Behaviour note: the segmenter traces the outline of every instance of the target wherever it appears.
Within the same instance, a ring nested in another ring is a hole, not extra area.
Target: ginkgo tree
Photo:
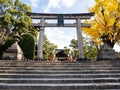
[[[92,40],[95,44],[96,46],[100,46],[102,43],[102,38],[100,37],[106,36],[107,40],[107,44],[111,46],[113,48],[115,44],[116,43],[120,43],[120,1],[118,0],[95,0],[96,4],[91,8],[90,7],[90,12],[95,12],[94,18],[88,21],[85,21],[85,23],[90,23],[91,25],[91,27],[89,28],[83,28],[84,33],[85,33],[90,36]]]

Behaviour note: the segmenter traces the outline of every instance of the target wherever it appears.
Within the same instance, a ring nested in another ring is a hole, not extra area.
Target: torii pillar
[[[85,59],[84,54],[83,43],[82,30],[80,29],[82,29],[81,25],[81,21],[79,17],[76,21],[77,25],[77,32],[78,46],[78,51],[79,55],[78,60],[84,60]]]
[[[44,30],[45,26],[44,28],[45,21],[43,17],[41,20],[41,23],[42,25],[39,29],[39,33],[38,44],[37,57],[38,60],[42,60],[43,58],[43,50],[44,38]]]

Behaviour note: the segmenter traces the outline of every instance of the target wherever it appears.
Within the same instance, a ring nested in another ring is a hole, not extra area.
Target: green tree
[[[33,59],[35,54],[35,41],[32,35],[28,33],[21,35],[20,39],[19,44],[24,54],[24,57],[28,59]]]
[[[3,54],[4,51],[14,43],[14,39],[10,37],[9,37],[4,44],[0,46],[0,60],[2,58]]]
[[[64,50],[66,51],[64,51],[67,56],[70,52],[71,50],[71,49],[67,47],[64,47]]]
[[[57,47],[57,45],[55,45],[55,44],[50,42],[46,36],[45,34],[44,38],[44,42],[43,49],[44,53],[45,53],[43,57],[48,60],[51,53],[55,53],[54,52]]]
[[[23,3],[22,4],[20,0],[0,0],[0,45],[1,45],[6,41],[7,37],[11,35],[12,34],[14,34],[14,32],[18,32],[21,36],[22,33],[27,33],[29,29],[30,30],[31,30],[30,26],[29,26],[32,21],[30,17],[26,15],[26,12],[31,12],[31,8],[27,5]]]
[[[94,61],[97,59],[97,55],[98,51],[96,47],[94,46],[84,46],[84,54],[87,59],[90,59]]]
[[[72,54],[75,58],[78,57],[78,41],[74,39],[72,39],[69,46],[72,47]]]
[[[84,52],[85,57],[88,59],[96,60],[97,52],[97,48],[93,45],[94,44],[90,42],[92,41],[88,38],[83,38],[83,42]],[[70,46],[73,48],[73,53],[72,51],[73,55],[73,56],[78,57],[78,42],[77,44],[78,41],[74,39],[72,39],[71,42]]]
[[[73,39],[72,39],[69,46],[73,48],[73,49],[77,49],[78,47],[78,45],[77,40]]]

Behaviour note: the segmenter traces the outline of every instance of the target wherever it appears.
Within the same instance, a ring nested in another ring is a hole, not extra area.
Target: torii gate
[[[74,14],[52,14],[38,13],[34,13],[28,12],[27,14],[33,19],[39,19],[40,21],[40,23],[32,23],[31,26],[38,27],[39,27],[39,34],[38,47],[37,58],[39,59],[43,59],[43,50],[44,34],[44,28],[47,27],[75,27],[77,28],[77,32],[78,46],[79,55],[79,59],[84,59],[85,57],[84,58],[83,43],[82,32],[81,27],[90,27],[90,26],[89,24],[85,24],[81,23],[81,20],[84,19],[90,19],[92,15],[93,17],[94,13],[90,13]],[[58,22],[57,24],[53,23],[46,23],[45,20],[56,20],[57,18]],[[64,24],[64,20],[66,19],[67,20],[76,20],[76,23],[68,23]]]

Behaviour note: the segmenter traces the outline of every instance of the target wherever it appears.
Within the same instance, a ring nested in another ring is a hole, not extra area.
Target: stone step
[[[96,69],[101,70],[99,69],[108,70],[106,69],[110,70],[109,69],[115,70],[113,69],[118,70],[120,69],[120,67],[115,66],[117,67],[109,66],[5,66],[7,67],[3,66],[5,67],[0,67],[0,70],[6,70],[4,69],[8,70],[11,69],[16,70],[14,69],[18,70],[21,69],[22,71],[22,69],[35,70],[35,69],[38,70],[42,69],[40,70],[45,69],[69,69],[67,70],[72,69],[77,69],[75,70],[80,69],[78,70],[87,69]]]
[[[80,73],[81,74],[93,73],[91,74],[100,73],[120,73],[120,70],[0,70],[0,73],[27,73],[25,74],[29,73],[40,74],[51,74],[49,73],[54,74],[59,73],[60,75],[60,73],[64,74],[65,73],[70,74],[74,73],[73,74],[79,73],[78,74]]]
[[[55,78],[53,77],[60,78],[73,78],[71,77],[78,78],[104,78],[111,77],[116,78],[114,77],[119,78],[120,77],[120,73],[102,73],[98,74],[100,73],[92,74],[57,74],[59,73],[53,74],[32,74],[34,73],[22,74],[24,73],[21,74],[17,73],[19,74],[15,73],[0,73],[0,77],[3,78]]]
[[[60,84],[62,83],[58,84],[54,83],[50,84],[41,83],[40,85],[39,83],[33,84],[28,84],[30,83],[22,84],[21,83],[19,84],[20,83],[14,84],[16,83],[12,84],[14,83],[10,84],[12,83],[0,83],[0,89],[5,90],[62,90],[60,89],[65,90],[96,90],[97,89],[98,90],[103,89],[101,90],[106,89],[104,90],[109,89],[107,90],[116,89],[114,90],[119,89],[120,89],[120,83],[88,83],[90,84],[86,83],[81,83],[83,84],[78,83],[66,84]]]
[[[36,84],[37,83],[44,83],[49,84],[56,83],[56,84],[58,83],[61,84],[59,83],[63,84],[78,83],[109,83],[110,82],[115,83],[119,83],[120,82],[120,78],[110,78],[112,77],[106,78],[73,78],[75,77],[71,78],[59,78],[53,77],[55,78],[0,78],[0,83],[20,83],[18,84],[22,83],[20,84],[26,83],[30,83],[28,84],[32,83]]]
[[[58,62],[54,63],[50,62],[52,63],[28,63],[30,62],[26,63],[28,62],[23,63],[19,63],[15,62],[17,63],[0,63],[0,65],[6,64],[7,65],[13,65],[11,64],[18,65],[81,65],[85,64],[90,65],[112,65],[110,64],[109,64],[104,63],[106,64],[101,63],[103,64],[99,63],[100,64],[92,63],[56,63]]]
[[[5,63],[13,63],[14,61],[14,63],[18,62],[21,63],[26,62],[33,63],[37,62],[37,63],[41,62],[39,63],[52,63],[50,62],[55,63],[76,63],[74,62],[81,63],[105,63],[103,62],[108,63],[112,63],[110,62],[114,63],[113,62],[115,63],[120,62],[119,60],[100,60],[92,62],[91,60],[82,60],[73,62],[65,61],[56,61],[42,60],[43,61],[39,60],[27,60],[29,61],[25,60],[20,61],[14,60],[0,60],[0,62]]]
[[[60,78],[69,78],[73,77],[78,78],[101,78],[114,77],[112,78],[117,77],[119,78],[120,77],[120,73],[102,73],[98,74],[100,73],[92,74],[73,74],[75,73],[71,74],[57,74],[59,73],[53,74],[32,74],[34,73],[22,74],[24,73],[21,74],[17,73],[19,74],[15,73],[0,73],[0,77],[3,78],[55,78],[53,77]]]
[[[0,67],[0,70],[120,70],[120,67],[66,67],[68,68],[62,67],[32,67],[28,66],[30,67]]]
[[[5,64],[6,66],[9,65],[31,65],[29,66],[34,65],[38,65],[36,66],[45,65],[49,65],[47,66],[52,65],[89,65],[87,66],[94,65],[98,65],[100,66],[104,65],[102,66],[111,65],[118,65],[120,62],[120,61],[115,62],[113,63],[111,62],[107,63],[107,60],[101,63],[99,62],[100,63],[96,62],[84,62],[86,63],[79,62],[38,62],[34,61],[30,62],[31,61],[27,62],[25,62],[21,61],[23,62],[17,61],[10,61],[12,62],[8,61],[9,62],[5,61],[7,62],[3,61],[4,62],[0,61],[0,66]]]
[[[64,64],[56,64],[58,63],[52,64],[54,63],[49,64],[45,64],[37,63],[38,64],[31,63],[33,64],[27,63],[12,63],[8,64],[4,63],[0,63],[0,66],[4,66],[2,67],[9,66],[15,67],[18,66],[16,67],[21,66],[85,66],[83,67],[87,66],[85,67],[91,66],[95,66],[99,67],[100,65],[100,67],[105,66],[105,67],[110,66],[114,66],[110,64],[97,64],[93,63],[95,64],[88,63],[84,64],[80,63],[74,64],[75,63],[71,64],[68,63]],[[115,65],[115,67],[118,66],[119,68],[119,65]]]
[[[4,61],[0,61],[0,90],[99,90],[103,89],[108,90],[120,90],[120,61],[115,61],[117,62],[111,61],[106,61],[90,62],[86,61],[82,62],[50,62],[32,61],[26,62],[28,61],[7,61],[9,62]]]

